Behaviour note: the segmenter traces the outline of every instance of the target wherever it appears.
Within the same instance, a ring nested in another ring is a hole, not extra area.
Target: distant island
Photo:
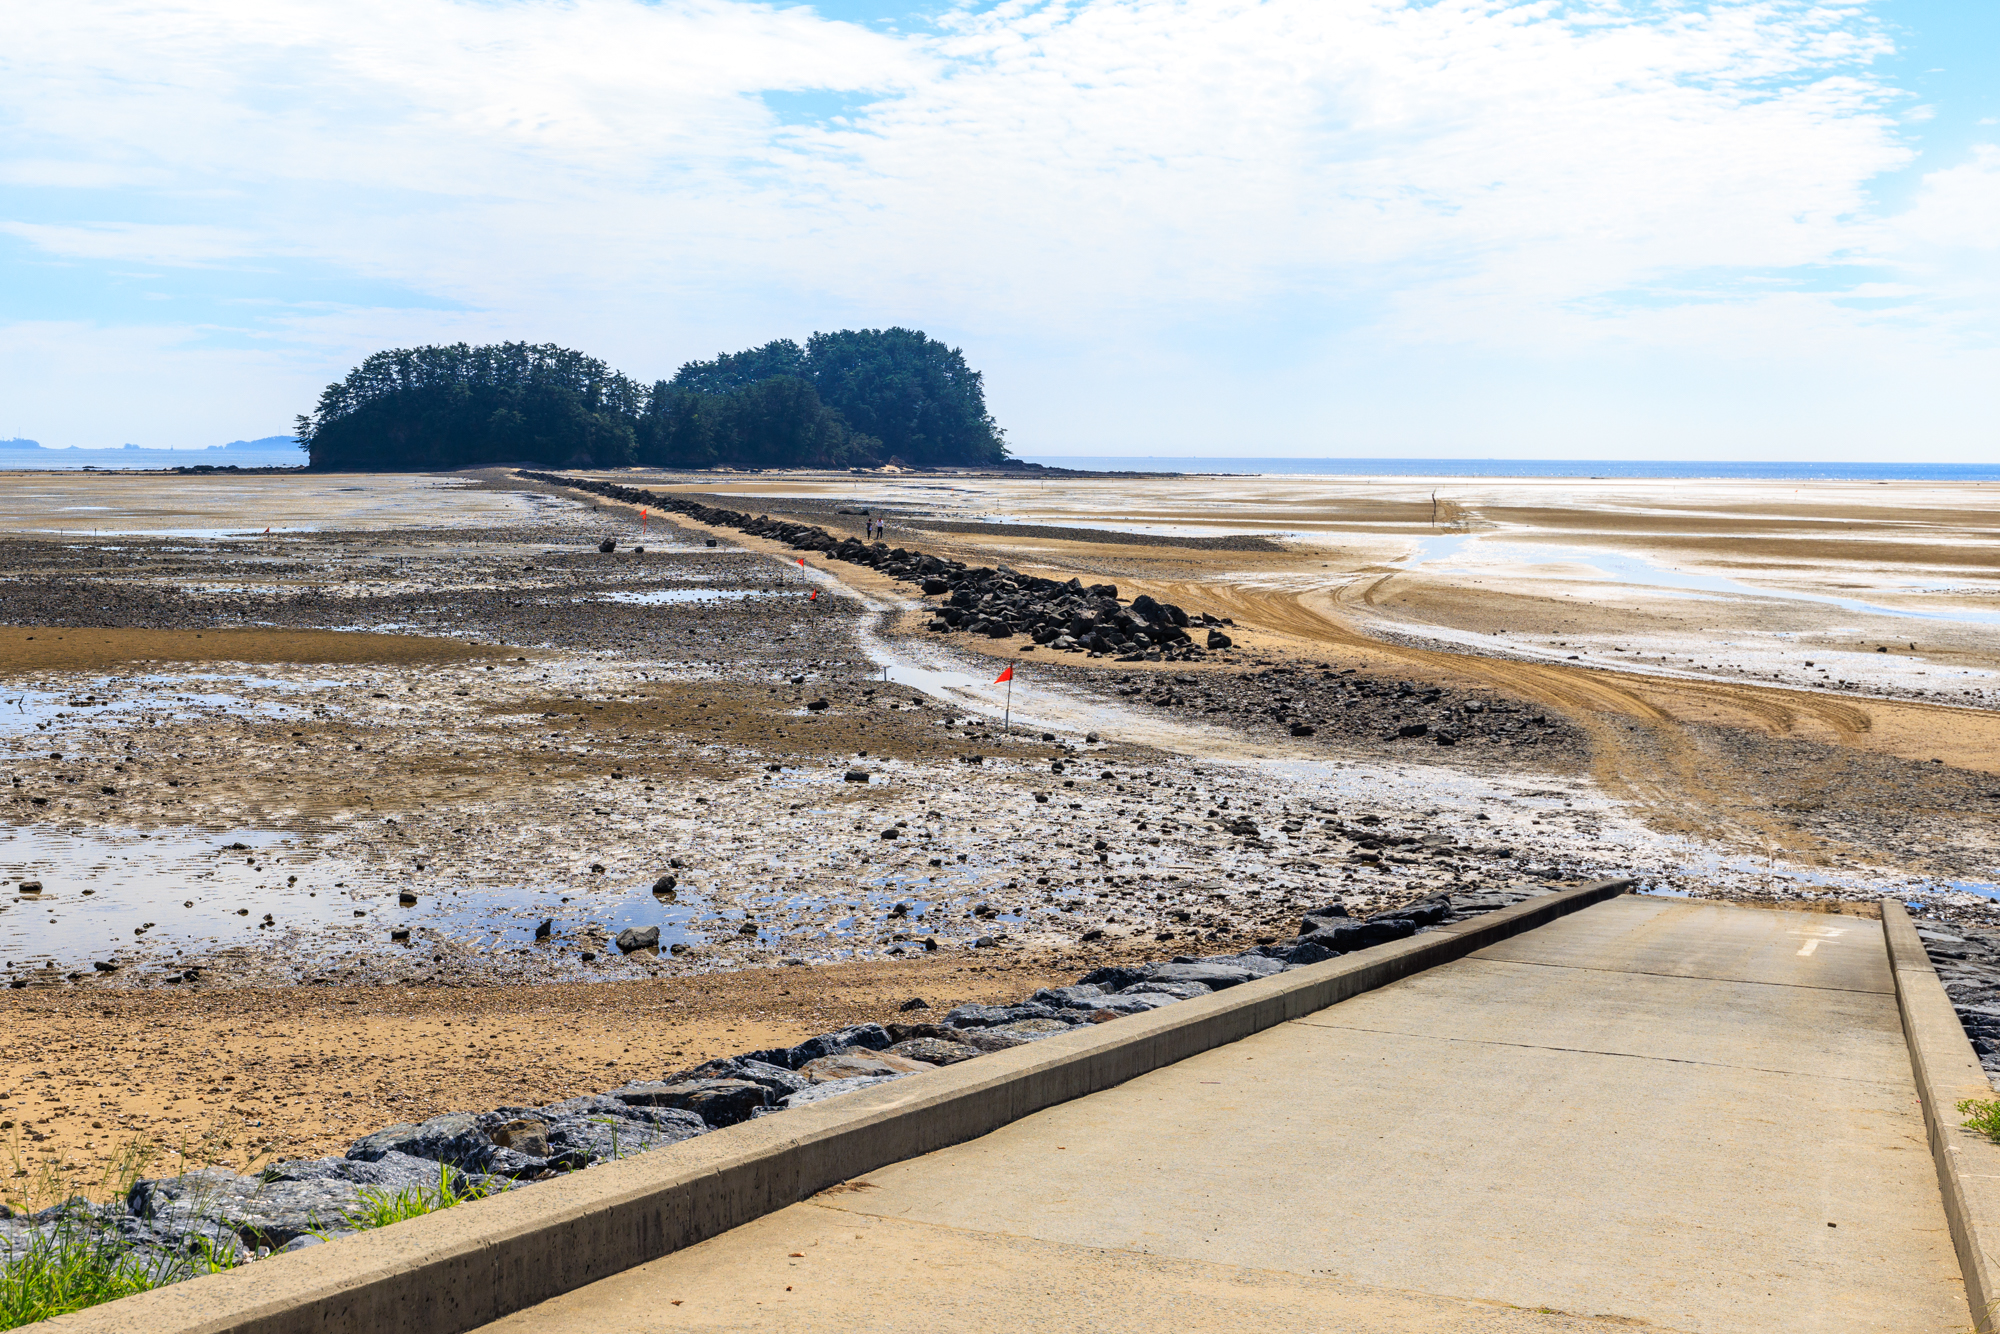
[[[128,443],[121,446],[94,447],[80,446],[52,447],[30,438],[0,439],[0,470],[164,470],[203,471],[258,470],[300,466],[297,442],[290,434],[209,446],[155,447]]]
[[[527,461],[577,469],[641,465],[675,468],[733,467],[992,466],[1008,460],[1003,433],[986,410],[981,374],[968,368],[961,353],[916,330],[893,328],[814,333],[803,346],[790,339],[683,365],[673,378],[647,387],[582,353],[546,344],[429,346],[378,352],[324,392],[314,412],[298,417],[297,438],[315,469],[434,469]]]

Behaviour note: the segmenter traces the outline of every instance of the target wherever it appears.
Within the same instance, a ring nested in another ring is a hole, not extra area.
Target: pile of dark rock
[[[1116,677],[1115,692],[1132,703],[1163,711],[1219,715],[1241,727],[1277,726],[1298,737],[1329,729],[1343,735],[1415,745],[1449,747],[1472,741],[1580,752],[1588,740],[1575,724],[1536,705],[1492,694],[1390,678],[1323,663],[1276,666],[1253,672],[1200,674],[1135,672]]]
[[[834,560],[863,565],[920,588],[923,595],[944,598],[928,628],[936,632],[962,632],[1000,638],[1023,634],[1056,650],[1113,655],[1129,661],[1183,660],[1234,646],[1223,627],[1234,626],[1230,619],[1188,612],[1145,595],[1121,603],[1116,585],[1061,581],[1019,574],[1005,567],[975,567],[910,550],[833,535],[816,526],[706,505],[681,496],[558,474],[521,470],[516,475],[687,516],[707,525],[731,528]]]
[[[866,1023],[823,1034],[792,1047],[753,1051],[647,1081],[544,1106],[510,1106],[392,1126],[355,1140],[343,1157],[279,1162],[252,1176],[213,1167],[135,1183],[125,1200],[99,1205],[78,1198],[31,1215],[10,1217],[0,1208],[0,1262],[53,1232],[81,1233],[180,1278],[199,1272],[214,1258],[231,1264],[313,1245],[358,1227],[352,1217],[368,1192],[437,1191],[447,1178],[457,1192],[508,1190],[678,1143],[711,1131],[1124,1016],[1143,1013],[1520,902],[1551,890],[1521,888],[1441,894],[1358,920],[1337,901],[1304,913],[1296,938],[1236,954],[1097,968],[1070,985],[1045,989],[1014,1005],[963,1004],[932,1020],[920,999],[902,1007],[910,1022]]]

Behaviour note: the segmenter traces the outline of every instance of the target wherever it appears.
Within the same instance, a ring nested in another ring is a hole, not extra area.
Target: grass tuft
[[[473,1184],[444,1164],[440,1164],[438,1185],[434,1188],[415,1186],[406,1187],[393,1193],[377,1189],[365,1189],[360,1192],[358,1203],[344,1215],[347,1227],[356,1230],[379,1228],[485,1197],[493,1192],[487,1188]]]
[[[210,1248],[194,1258],[145,1257],[131,1251],[112,1238],[66,1221],[51,1231],[37,1232],[0,1267],[0,1330],[11,1330],[195,1276],[234,1267],[234,1258]]]
[[[1991,1100],[1965,1099],[1956,1103],[1956,1110],[1967,1119],[1961,1122],[1963,1127],[1980,1132],[1996,1143],[2000,1143],[2000,1099]]]

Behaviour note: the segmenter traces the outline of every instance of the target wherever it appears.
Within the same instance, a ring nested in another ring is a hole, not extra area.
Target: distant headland
[[[530,461],[570,468],[624,467],[711,468],[995,466],[1008,458],[1003,433],[986,409],[981,374],[968,367],[961,352],[913,329],[816,332],[802,346],[789,338],[681,366],[673,378],[645,386],[588,355],[548,344],[449,345],[380,351],[324,391],[314,411],[298,417],[297,436],[314,469],[438,469]]]

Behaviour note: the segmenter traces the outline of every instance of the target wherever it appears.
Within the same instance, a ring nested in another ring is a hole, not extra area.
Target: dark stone
[[[1233,639],[1218,629],[1209,629],[1206,636],[1206,647],[1210,650],[1227,649],[1233,647]]]
[[[927,1002],[920,998],[912,998],[899,1006],[899,1012],[906,1013],[930,1008]]]
[[[221,1168],[208,1168],[169,1178],[141,1181],[131,1187],[125,1209],[178,1251],[189,1241],[230,1234],[247,1246],[275,1248],[318,1230],[349,1230],[344,1217],[359,1201],[361,1187],[342,1180],[274,1181],[239,1175]]]
[[[652,893],[657,896],[670,899],[675,897],[677,886],[677,878],[670,874],[666,874],[658,878],[652,887]]]
[[[346,1158],[364,1161],[379,1160],[392,1153],[433,1160],[472,1170],[483,1169],[494,1147],[471,1114],[455,1113],[432,1118],[420,1124],[401,1123],[357,1139],[346,1152]]]
[[[713,1128],[733,1125],[749,1119],[754,1109],[770,1105],[770,1092],[764,1084],[746,1079],[723,1078],[690,1080],[674,1083],[646,1083],[629,1085],[611,1091],[608,1096],[635,1106],[663,1107],[692,1112]]]
[[[954,1064],[983,1054],[980,1049],[963,1042],[947,1039],[925,1037],[912,1039],[897,1043],[886,1049],[887,1054],[939,1066]]]
[[[610,538],[605,538],[599,544],[597,549],[601,553],[608,554],[616,551],[616,544],[614,540]]]
[[[1396,735],[1400,738],[1411,738],[1423,736],[1430,730],[1427,723],[1418,723],[1406,724],[1398,728]]]
[[[870,775],[865,771],[858,769],[852,769],[845,772],[844,781],[851,783],[860,783],[865,784],[870,782]]]
[[[858,1048],[873,1050],[885,1050],[893,1041],[887,1029],[878,1024],[868,1023],[818,1036],[794,1047],[783,1053],[786,1059],[780,1062],[794,1071],[812,1060]]]
[[[1407,918],[1388,918],[1358,922],[1342,922],[1302,938],[1297,944],[1310,942],[1337,953],[1345,953],[1409,937],[1414,934],[1417,923]]]
[[[1031,1019],[1053,1019],[1059,1016],[1059,1007],[1031,1002],[1027,1004],[1007,1006],[995,1006],[975,1003],[959,1006],[947,1013],[943,1022],[952,1028],[983,1028],[1015,1023]]]
[[[643,928],[627,928],[619,932],[615,940],[616,947],[625,954],[644,949],[657,949],[660,938],[660,928],[656,925]]]
[[[809,711],[815,712],[827,710],[830,706],[828,701],[824,699],[818,699],[813,701],[808,702],[804,707]]]

